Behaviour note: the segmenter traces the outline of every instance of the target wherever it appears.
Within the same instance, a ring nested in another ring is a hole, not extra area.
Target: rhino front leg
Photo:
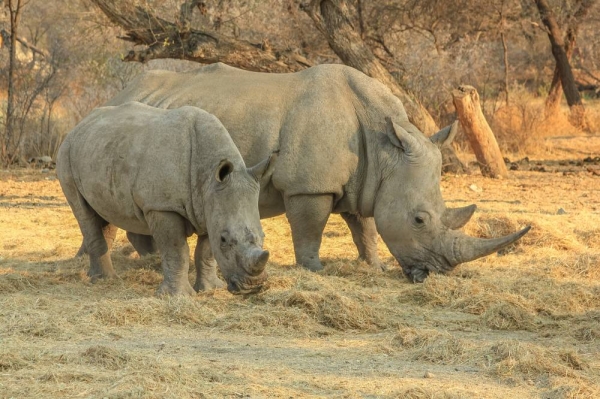
[[[345,220],[351,232],[353,240],[359,252],[359,259],[363,260],[378,270],[386,270],[386,266],[380,261],[377,248],[378,234],[376,228],[374,218],[365,218],[355,214],[345,213],[341,213],[342,218]]]
[[[207,235],[198,236],[198,239],[194,254],[196,271],[196,280],[194,286],[196,292],[214,289],[223,288],[227,285],[218,277],[216,271],[218,267],[211,250],[209,240]]]
[[[163,280],[158,289],[156,294],[160,296],[165,295],[195,295],[195,291],[191,286],[188,279],[189,263],[189,248],[187,243],[186,226],[186,221],[178,214],[171,212],[152,211],[146,215],[147,221],[162,258]]]
[[[140,256],[144,256],[156,253],[157,251],[154,241],[152,236],[145,235],[129,232],[127,232],[126,235],[129,241]]]
[[[333,200],[333,195],[297,195],[285,198],[286,215],[291,227],[292,236],[295,252],[296,262],[306,268],[312,271],[318,271],[324,269],[319,258],[319,251],[322,239],[322,235],[329,216],[332,210]]]

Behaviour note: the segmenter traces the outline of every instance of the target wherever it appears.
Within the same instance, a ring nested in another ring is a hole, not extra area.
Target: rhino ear
[[[455,137],[458,131],[458,121],[455,121],[453,124],[446,127],[441,130],[430,137],[431,142],[435,144],[440,148],[443,146],[451,143]]]
[[[399,148],[406,153],[417,153],[421,145],[409,132],[402,127],[392,121],[390,117],[386,117],[386,134],[390,141],[393,145]]]
[[[233,164],[228,160],[227,159],[223,159],[220,163],[215,174],[215,179],[219,182],[224,182],[230,175],[233,172],[234,168]]]
[[[266,159],[262,161],[256,165],[247,169],[248,173],[254,177],[258,181],[262,183],[266,182],[271,177],[274,170],[274,165],[276,160],[278,156],[279,151],[275,151]]]

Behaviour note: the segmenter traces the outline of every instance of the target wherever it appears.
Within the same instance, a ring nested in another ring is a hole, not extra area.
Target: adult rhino
[[[200,109],[188,106],[173,110],[164,110],[133,102],[96,109],[68,134],[58,153],[57,173],[61,186],[81,229],[90,258],[89,275],[92,279],[115,276],[109,252],[112,239],[105,239],[103,231],[114,238],[113,225],[138,234],[152,236],[161,253],[164,278],[158,289],[157,294],[182,295],[195,293],[188,280],[189,256],[187,237],[194,233],[198,234],[198,250],[212,251],[232,293],[246,293],[258,290],[266,277],[265,268],[269,253],[262,249],[263,236],[258,210],[259,178],[268,179],[271,169],[267,160],[248,170],[226,130],[216,117]],[[197,257],[198,283],[207,288],[223,286],[214,269],[202,267]]]
[[[441,155],[439,147],[452,138],[451,129],[445,128],[429,139],[409,122],[402,103],[380,82],[344,65],[319,65],[296,73],[270,74],[244,71],[218,63],[187,72],[149,71],[137,77],[108,104],[115,105],[133,100],[164,108],[192,105],[205,109],[218,117],[226,127],[245,161],[253,164],[279,149],[278,164],[270,183],[261,189],[259,201],[260,217],[265,218],[285,213],[290,224],[297,263],[311,270],[320,270],[319,250],[323,231],[330,213],[340,213],[349,226],[360,257],[375,265],[381,265],[377,255],[377,230],[407,275],[414,281],[421,281],[431,272],[447,272],[458,264],[490,254],[520,238],[529,228],[502,238],[486,240],[473,238],[451,229],[464,225],[474,211],[474,206],[453,210],[446,209],[440,193]],[[207,265],[211,262],[211,254],[205,251],[200,254]]]

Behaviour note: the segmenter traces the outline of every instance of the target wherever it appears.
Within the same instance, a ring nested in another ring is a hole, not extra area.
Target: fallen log
[[[480,105],[479,96],[475,88],[467,85],[461,85],[452,92],[453,100],[459,120],[475,154],[483,176],[496,178],[508,176],[508,172],[495,137],[491,129],[484,116]]]

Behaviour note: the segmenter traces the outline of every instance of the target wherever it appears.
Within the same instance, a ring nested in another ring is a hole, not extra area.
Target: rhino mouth
[[[418,259],[413,259],[409,257],[395,257],[401,266],[404,274],[412,283],[423,283],[430,273],[446,274],[453,269],[451,262],[443,256],[440,256],[429,251],[427,251],[432,258],[435,259],[435,262],[429,262]]]
[[[267,274],[268,273],[264,272],[257,276],[243,276],[235,275],[231,277],[228,281],[227,289],[231,293],[237,295],[249,294],[253,294],[259,292],[267,278]]]
[[[415,268],[409,270],[403,269],[404,274],[411,282],[416,283],[422,283],[428,277],[430,272],[429,269]]]

